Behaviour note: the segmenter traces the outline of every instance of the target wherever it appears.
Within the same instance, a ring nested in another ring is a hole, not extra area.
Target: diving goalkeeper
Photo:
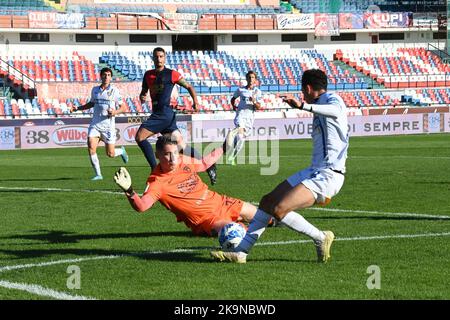
[[[147,180],[147,186],[141,198],[133,189],[130,175],[126,169],[122,167],[115,174],[114,179],[117,184],[125,193],[132,207],[139,212],[143,212],[149,209],[159,200],[165,207],[176,215],[178,222],[184,222],[189,227],[195,235],[216,236],[223,226],[233,221],[251,221],[257,210],[255,206],[242,200],[219,194],[209,189],[199,176],[197,172],[203,172],[219,159],[224,152],[223,147],[217,148],[201,160],[194,159],[180,154],[176,141],[172,140],[170,136],[164,135],[159,137],[156,143],[156,155],[160,162]]]

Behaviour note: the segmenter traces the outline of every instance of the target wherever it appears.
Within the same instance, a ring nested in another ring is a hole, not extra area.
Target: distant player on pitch
[[[261,199],[258,210],[249,225],[246,235],[234,251],[227,252],[221,251],[212,251],[211,255],[215,260],[242,263],[246,262],[247,254],[264,231],[272,216],[296,232],[304,234],[312,238],[315,244],[319,262],[327,262],[330,257],[330,249],[335,236],[332,231],[321,231],[307,221],[300,215],[292,210],[307,208],[315,204],[327,204],[340,191],[344,182],[345,166],[349,142],[346,107],[341,97],[336,94],[327,92],[327,77],[323,71],[316,69],[304,71],[301,82],[304,101],[300,102],[291,95],[284,97],[283,101],[293,107],[313,113],[313,130],[312,134],[313,146],[312,163],[309,167],[296,173],[280,184],[271,192]]]
[[[88,150],[92,166],[95,172],[95,176],[90,180],[102,180],[103,178],[101,173],[100,164],[97,154],[97,148],[101,139],[105,144],[107,157],[114,157],[121,156],[124,163],[128,163],[128,156],[124,147],[119,148],[115,148],[116,137],[115,124],[115,116],[126,111],[126,106],[117,88],[111,85],[113,73],[110,68],[104,68],[100,71],[101,81],[101,85],[93,87],[91,93],[91,97],[89,102],[79,107],[72,106],[70,112],[94,108],[93,116],[88,131]],[[119,109],[115,109],[118,104]]]
[[[227,156],[227,163],[234,165],[236,164],[235,159],[243,147],[245,140],[251,133],[254,123],[254,112],[261,108],[261,103],[262,95],[260,89],[256,87],[257,75],[254,71],[248,71],[246,75],[247,86],[238,88],[231,99],[231,104],[236,113],[235,119],[234,120],[235,128],[228,133],[227,138],[227,144],[231,147]],[[236,101],[239,97],[239,102],[236,107]]]
[[[156,134],[171,134],[177,139],[179,144],[182,148],[185,155],[190,156],[197,159],[201,159],[201,155],[192,147],[186,144],[177,126],[176,119],[176,115],[174,111],[174,105],[176,101],[172,101],[172,95],[175,85],[179,85],[185,88],[189,93],[193,101],[192,109],[196,110],[199,106],[196,92],[193,86],[187,82],[179,72],[165,67],[166,57],[166,53],[163,48],[158,47],[153,50],[153,60],[155,68],[147,71],[144,75],[140,97],[141,103],[145,103],[149,91],[151,97],[152,113],[150,117],[144,122],[140,126],[136,134],[135,140],[142,151],[152,171],[157,165],[153,149],[151,144],[147,139]],[[216,165],[214,163],[206,170],[212,185],[216,183],[217,178]]]

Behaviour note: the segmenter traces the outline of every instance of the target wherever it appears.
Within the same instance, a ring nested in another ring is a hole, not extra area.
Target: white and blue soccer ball
[[[246,234],[246,230],[244,226],[239,223],[233,222],[226,225],[220,230],[219,235],[219,243],[223,250],[230,251],[237,247]]]

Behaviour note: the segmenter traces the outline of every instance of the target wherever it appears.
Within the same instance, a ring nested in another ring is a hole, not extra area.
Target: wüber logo
[[[135,125],[129,126],[124,130],[123,136],[126,142],[134,142],[136,134],[140,126],[139,124]]]
[[[52,137],[55,144],[67,146],[75,146],[87,144],[86,143],[88,135],[88,128],[79,126],[69,126],[67,127],[62,127],[58,129],[53,133]]]

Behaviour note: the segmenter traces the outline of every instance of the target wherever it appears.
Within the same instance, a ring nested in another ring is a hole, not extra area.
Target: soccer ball
[[[230,251],[237,247],[246,234],[246,228],[240,223],[233,222],[226,225],[220,230],[219,235],[219,242],[222,249],[226,251]]]

